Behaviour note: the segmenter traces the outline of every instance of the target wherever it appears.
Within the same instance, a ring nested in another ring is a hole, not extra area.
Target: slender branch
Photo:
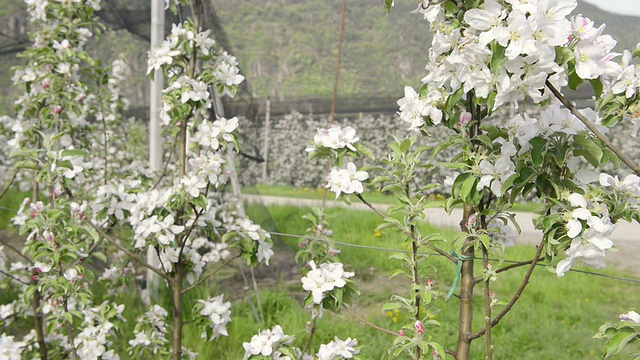
[[[228,259],[212,272],[206,275],[197,282],[182,291],[181,295],[183,295],[192,290],[207,280],[218,272],[229,263],[233,260],[241,256],[241,254],[236,254],[235,256],[231,257]]]
[[[493,319],[491,325],[492,327],[496,326],[507,313],[512,309],[514,305],[521,296],[524,290],[528,284],[531,276],[534,270],[542,252],[544,245],[544,237],[541,242],[538,246],[537,254],[531,264],[524,278],[522,283],[516,293],[511,300],[507,305],[505,309]],[[482,336],[485,334],[486,329],[482,329],[477,333],[470,335],[469,339],[473,340]]]
[[[589,120],[570,102],[547,80],[546,85],[560,102],[575,116],[588,127],[591,132],[600,140],[604,143],[606,147],[616,154],[620,159],[623,162],[640,177],[640,168],[630,158],[614,145],[611,142],[604,134],[600,132],[594,124]]]
[[[154,267],[149,264],[143,259],[137,255],[120,244],[118,241],[107,234],[99,227],[92,222],[86,219],[86,223],[99,233],[98,234],[108,241],[110,243],[120,250],[124,252],[131,258],[143,266],[159,275],[162,279],[169,280],[168,276],[159,269]]]
[[[491,314],[492,310],[491,305],[492,300],[490,290],[490,282],[491,280],[489,276],[485,281],[483,289],[485,317],[485,330],[486,350],[487,354],[486,356],[486,360],[493,360],[493,351],[492,336],[491,327],[492,329]],[[488,251],[486,247],[482,244],[483,265],[486,271],[489,268]]]
[[[427,241],[424,245],[433,250],[440,255],[446,258],[455,264],[457,264],[458,260],[450,254]],[[361,194],[355,194],[361,201],[365,205],[375,212],[378,215],[384,219],[388,216],[386,215],[374,207],[373,205],[363,198]],[[400,228],[401,231],[407,235],[413,238],[412,232],[406,229]]]
[[[544,258],[543,257],[539,257],[536,259],[534,259],[527,261],[515,263],[501,268],[496,270],[495,272],[498,273],[504,272],[509,270],[515,268],[528,265],[532,263],[534,260],[537,262],[544,260]]]
[[[93,245],[91,247],[87,252],[87,254],[91,255],[103,241],[104,239],[105,238],[101,238]]]
[[[372,204],[363,198],[361,194],[356,194],[357,198],[365,205],[368,207],[378,215],[381,217],[385,218],[387,215],[383,213],[372,205]]]
[[[383,328],[368,321],[348,308],[348,307],[344,306],[343,309],[362,322],[367,325],[377,330],[391,335],[398,336],[399,336],[399,334],[390,330]]]
[[[303,354],[307,353],[308,349],[310,348],[311,342],[316,330],[316,325],[317,317],[314,317],[313,320],[309,337],[302,352]]]
[[[17,278],[10,274],[2,270],[0,270],[0,274],[1,274],[8,277],[13,280],[22,284],[28,286],[31,284],[28,282],[23,281],[18,278]]]
[[[28,263],[32,264],[33,263],[32,260],[16,248],[9,244],[9,243],[2,239],[0,239],[0,243],[1,243],[8,248],[13,251],[28,262]]]
[[[9,181],[4,189],[0,195],[0,199],[3,198],[8,191],[10,189],[14,182],[18,172],[17,168],[13,173]]]

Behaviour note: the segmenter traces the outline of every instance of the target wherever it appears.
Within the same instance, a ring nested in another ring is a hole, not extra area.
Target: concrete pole
[[[162,158],[163,152],[162,147],[160,123],[160,110],[162,107],[163,76],[162,71],[156,70],[153,78],[150,82],[150,107],[149,112],[150,116],[149,127],[149,169],[155,172],[162,168]],[[161,46],[164,39],[165,5],[164,0],[151,0],[151,32],[150,37],[151,41],[150,46],[151,50]],[[159,278],[151,270],[147,270],[146,276],[147,284],[147,294],[143,294],[142,299],[145,304],[149,306],[152,298],[157,298],[159,286]],[[160,268],[160,261],[154,248],[150,246],[147,249],[147,262],[152,266]]]
[[[263,143],[263,147],[262,152],[264,160],[262,164],[262,180],[265,185],[268,181],[267,174],[267,169],[269,149],[270,125],[270,98],[267,96],[266,103],[265,124],[263,134],[264,134]]]

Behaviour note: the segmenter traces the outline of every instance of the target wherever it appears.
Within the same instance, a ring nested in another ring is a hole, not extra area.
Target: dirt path
[[[628,271],[635,275],[640,277],[640,224],[635,223],[619,222],[616,229],[611,237],[619,253],[608,253],[606,260],[610,266]],[[243,195],[245,201],[267,205],[281,205],[288,204],[300,206],[321,206],[321,200],[255,195]],[[428,209],[426,213],[426,218],[429,223],[438,227],[458,229],[460,220],[462,216],[462,210],[456,208],[450,215],[441,209]],[[543,233],[534,229],[532,218],[532,213],[516,212],[516,218],[522,230],[518,240],[521,244],[537,245]],[[329,206],[348,206],[342,202],[329,200],[325,204]],[[360,210],[368,210],[364,204],[354,202],[350,207]],[[385,210],[390,205],[374,205],[381,210]]]

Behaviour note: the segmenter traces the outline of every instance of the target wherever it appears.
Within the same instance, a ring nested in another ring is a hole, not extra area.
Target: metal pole
[[[264,160],[262,164],[262,179],[263,183],[267,183],[267,168],[269,149],[270,124],[270,99],[271,98],[267,97],[266,102],[266,109],[265,120],[263,144],[262,156]]]
[[[153,78],[150,82],[150,105],[149,112],[150,116],[149,127],[149,167],[154,172],[160,170],[162,166],[162,146],[160,124],[160,111],[162,104],[163,76],[162,71],[156,70]],[[164,7],[165,3],[164,0],[151,0],[151,31],[150,38],[151,42],[150,46],[151,50],[162,45],[164,38],[164,22],[165,18]],[[159,279],[151,270],[147,270],[146,278],[147,282],[147,295],[142,297],[144,303],[148,306],[151,302],[151,298],[157,298],[157,294],[159,287]],[[149,246],[147,250],[147,262],[151,265],[159,268],[160,264],[157,254],[154,248]]]

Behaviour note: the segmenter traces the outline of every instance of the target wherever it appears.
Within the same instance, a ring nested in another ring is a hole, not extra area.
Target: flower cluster
[[[319,128],[313,140],[313,146],[307,149],[307,152],[315,151],[318,148],[328,148],[337,150],[338,149],[347,148],[355,152],[356,150],[353,144],[359,141],[359,137],[356,134],[356,130],[350,126],[342,128],[338,125],[333,125],[328,128]]]
[[[240,75],[236,59],[225,51],[217,50],[215,41],[209,37],[211,30],[199,31],[190,21],[183,24],[173,25],[172,30],[161,46],[153,50],[149,54],[147,73],[154,71],[161,70],[169,76],[169,86],[164,90],[165,94],[161,111],[161,117],[166,127],[173,119],[180,118],[179,114],[185,112],[183,105],[190,104],[196,109],[202,108],[207,109],[211,107],[211,99],[209,93],[209,85],[216,86],[221,95],[234,96],[238,85],[244,80],[244,76]],[[193,47],[199,59],[205,62],[202,73],[194,78],[185,75],[182,63],[188,63],[188,55],[181,50],[186,47]]]
[[[358,344],[357,339],[353,339],[349,338],[345,340],[341,340],[336,336],[335,339],[329,343],[321,345],[317,354],[318,360],[352,359],[355,355],[359,354],[359,350],[355,348]]]
[[[201,338],[205,339],[208,337],[210,341],[219,336],[228,336],[226,326],[231,320],[231,309],[230,311],[231,303],[229,302],[223,302],[224,295],[220,295],[216,297],[211,297],[205,300],[198,300],[199,304],[196,309],[201,308],[199,314],[207,318],[210,322],[210,333],[209,337],[206,331],[201,334]]]
[[[253,336],[250,342],[244,342],[243,347],[245,351],[244,359],[248,359],[254,356],[259,356],[261,355],[270,359],[286,359],[277,349],[281,346],[290,344],[293,340],[292,336],[285,335],[280,325],[276,325],[273,329],[260,331],[258,334]]]
[[[564,276],[575,264],[583,264],[595,268],[600,268],[605,266],[604,259],[606,252],[613,248],[613,242],[608,238],[616,227],[611,222],[607,207],[593,199],[589,203],[580,193],[571,193],[568,198],[571,208],[565,212],[567,236],[572,239],[570,246],[565,252],[568,258],[562,260],[557,264],[556,272],[558,276]]]
[[[355,164],[349,161],[345,169],[340,169],[334,168],[326,178],[327,182],[326,188],[329,188],[332,192],[336,193],[336,200],[340,195],[341,193],[348,194],[361,194],[364,190],[362,182],[369,178],[368,172],[362,171],[358,171]]]
[[[323,299],[335,288],[342,288],[347,284],[346,280],[356,275],[352,272],[345,272],[342,263],[322,263],[318,268],[313,260],[308,263],[311,269],[302,279],[303,289],[310,292],[314,304],[321,304]]]
[[[136,326],[134,330],[134,338],[128,342],[130,346],[130,354],[137,353],[148,352],[154,355],[162,354],[165,344],[170,343],[166,336],[169,330],[169,326],[166,321],[168,314],[165,309],[158,305],[154,305],[151,309],[138,318]]]
[[[26,346],[25,342],[18,341],[14,341],[14,336],[8,336],[3,333],[0,336],[0,358],[10,360],[18,360],[23,359],[21,355],[22,351]]]
[[[102,359],[105,360],[120,360],[119,356],[115,353],[113,349],[107,350],[113,343],[108,337],[113,337],[115,330],[115,326],[112,321],[115,317],[123,319],[122,314],[124,309],[124,305],[109,304],[105,302],[98,306],[86,309],[82,311],[84,328],[77,336],[77,347],[78,356],[83,359],[92,360]]]

